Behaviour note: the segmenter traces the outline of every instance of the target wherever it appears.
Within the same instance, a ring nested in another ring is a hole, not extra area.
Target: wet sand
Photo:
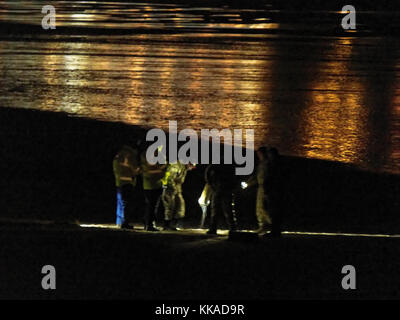
[[[396,299],[400,298],[399,285],[399,239],[385,239],[350,237],[299,236],[286,235],[281,239],[261,239],[257,243],[236,242],[228,241],[226,236],[209,237],[203,234],[185,232],[177,233],[150,234],[138,231],[127,231],[59,226],[0,224],[0,237],[2,244],[0,251],[1,266],[0,273],[0,299],[110,299],[159,300],[165,303],[169,300],[195,300],[234,299],[242,303],[247,300],[278,299]],[[56,291],[43,291],[40,285],[42,277],[41,268],[45,265],[53,265],[56,269]],[[342,290],[342,266],[351,264],[356,268],[357,290]]]

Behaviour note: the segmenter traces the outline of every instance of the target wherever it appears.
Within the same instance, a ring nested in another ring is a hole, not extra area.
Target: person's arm
[[[141,168],[136,166],[134,167],[132,167],[132,174],[135,176],[139,175],[141,172]]]
[[[210,184],[210,177],[211,165],[207,166],[207,167],[205,171],[205,182],[208,184]]]
[[[121,171],[121,167],[126,167],[127,169],[126,171],[125,169],[125,174],[127,174],[127,171],[128,173],[130,168],[132,171],[132,167],[129,161],[128,157],[124,157],[123,161],[121,162],[117,165],[118,169],[118,171],[119,179],[122,181],[128,181],[128,182],[132,181],[133,176],[123,176]]]
[[[131,172],[133,177],[134,177],[140,174],[141,172],[141,168],[139,164],[133,161],[130,161],[129,165],[130,169]]]
[[[148,173],[153,174],[163,174],[165,172],[166,166],[164,163],[163,165],[159,166],[155,165],[153,166],[149,165],[149,168]]]
[[[255,174],[252,175],[248,178],[246,182],[247,184],[247,188],[251,187],[257,184],[257,178]]]
[[[116,179],[117,180],[119,179],[120,175],[120,169],[117,157],[115,157],[113,161],[113,172]]]
[[[180,184],[181,183],[183,184],[186,178],[187,172],[188,172],[188,168],[185,167],[183,170],[180,180]]]
[[[131,177],[127,177],[122,175],[122,172],[121,167],[126,165],[126,159],[123,159],[125,160],[121,162],[121,159],[117,157],[115,157],[113,163],[113,170],[116,181],[131,181],[132,179]],[[119,183],[117,182],[116,182],[117,184]]]

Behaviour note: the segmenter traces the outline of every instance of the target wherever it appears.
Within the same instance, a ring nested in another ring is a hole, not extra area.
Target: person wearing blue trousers
[[[117,199],[116,222],[117,226],[124,229],[133,229],[129,224],[131,217],[132,207],[132,199],[137,177],[140,172],[140,166],[138,154],[138,151],[128,146],[124,145],[114,158],[113,163],[113,169],[115,178],[115,182],[117,190]]]

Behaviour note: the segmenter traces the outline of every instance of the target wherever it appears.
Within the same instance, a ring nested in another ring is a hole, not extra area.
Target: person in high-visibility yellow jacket
[[[133,190],[136,185],[137,177],[140,173],[140,165],[138,155],[138,151],[126,145],[124,145],[114,158],[113,161],[113,170],[115,178],[115,183],[117,190],[117,202],[116,223],[119,227],[129,229],[133,228],[129,224],[131,218],[133,206],[132,200]]]
[[[179,219],[182,219],[185,215],[185,202],[182,193],[182,186],[185,180],[186,175],[188,170],[188,166],[184,164],[179,162],[173,163],[169,163],[166,169],[165,175],[162,181],[163,183],[163,188],[162,199],[164,206],[164,230],[177,230],[175,226],[172,225],[172,223]]]
[[[166,164],[161,164],[157,163],[152,165],[147,161],[146,156],[146,152],[141,153],[141,166],[143,181],[143,186],[146,205],[145,218],[144,220],[145,224],[145,231],[160,231],[154,227],[154,222],[156,218],[159,208],[160,200],[162,192],[162,180],[165,174]]]

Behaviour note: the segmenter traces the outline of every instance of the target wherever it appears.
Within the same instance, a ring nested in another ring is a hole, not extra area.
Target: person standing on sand
[[[230,231],[236,231],[236,219],[233,210],[232,205],[235,182],[234,168],[228,165],[217,164],[211,164],[206,168],[205,175],[206,183],[210,185],[211,193],[210,205],[211,209],[210,226],[207,234],[217,234],[217,220],[222,213],[224,215]]]
[[[152,165],[147,161],[146,156],[145,150],[141,155],[141,165],[143,181],[143,186],[146,205],[146,209],[144,219],[144,229],[147,231],[160,231],[154,227],[154,223],[159,209],[161,195],[163,190],[162,185],[162,180],[165,174],[166,165],[157,163]]]
[[[162,199],[164,206],[164,225],[163,230],[167,230],[176,231],[176,227],[172,225],[178,219],[182,219],[185,215],[185,202],[182,193],[182,184],[184,183],[185,179],[188,169],[188,165],[184,165],[178,161],[175,163],[169,163],[166,169],[166,172],[163,181],[163,188]]]
[[[268,179],[268,148],[263,146],[257,150],[257,156],[259,160],[256,170],[256,174],[250,177],[250,178],[246,183],[242,184],[242,188],[247,188],[253,186],[257,184],[256,211],[256,214],[258,225],[257,233],[264,233],[269,229],[272,224],[272,220],[268,211],[268,196],[264,188],[266,180]]]
[[[242,184],[243,189],[257,184],[256,213],[259,228],[255,231],[258,233],[264,233],[271,228],[271,235],[276,236],[280,236],[281,232],[281,216],[280,203],[282,195],[280,168],[279,154],[276,148],[268,148],[263,146],[257,150],[257,154],[259,161],[256,171],[256,175],[251,177],[246,183]]]
[[[124,145],[114,158],[113,161],[113,169],[117,191],[117,200],[116,225],[123,229],[134,229],[128,224],[132,218],[133,205],[133,195],[134,189],[137,183],[137,177],[140,172],[140,166],[138,154],[138,150],[125,145]]]

